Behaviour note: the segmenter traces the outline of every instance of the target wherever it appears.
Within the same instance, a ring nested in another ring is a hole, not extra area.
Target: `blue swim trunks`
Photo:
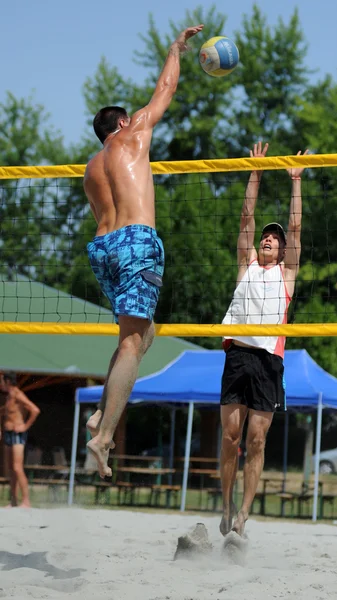
[[[152,321],[158,300],[164,269],[164,250],[162,242],[154,229],[148,226],[135,224],[127,226],[102,236],[97,236],[87,246],[89,260],[94,273],[103,292],[109,300],[114,314],[118,323],[118,315],[132,316]]]
[[[19,444],[25,445],[27,440],[28,434],[27,432],[15,433],[17,432],[11,431],[5,431],[4,434],[4,442],[6,446],[11,446]]]

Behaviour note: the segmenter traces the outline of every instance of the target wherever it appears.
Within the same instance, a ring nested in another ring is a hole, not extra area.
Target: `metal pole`
[[[313,522],[317,522],[318,493],[319,485],[319,465],[320,461],[321,441],[322,419],[323,406],[322,399],[322,393],[319,394],[317,409],[316,439],[315,452],[315,463],[314,486],[313,511],[312,518]]]
[[[187,430],[185,448],[185,455],[182,488],[181,503],[180,510],[183,511],[185,510],[186,498],[188,479],[189,464],[191,444],[192,432],[193,418],[194,406],[194,402],[189,402]]]
[[[171,408],[171,417],[170,438],[170,447],[169,464],[169,468],[173,470],[174,462],[174,453],[175,435],[175,431],[176,411],[176,407]],[[172,485],[172,473],[170,473],[168,478],[169,484]]]
[[[76,390],[75,399],[75,404],[74,419],[73,430],[72,445],[71,458],[70,473],[69,477],[68,500],[68,505],[71,506],[73,501],[73,496],[75,475],[76,463],[77,448],[79,427],[80,407],[77,396],[77,392]]]
[[[285,413],[284,434],[283,458],[283,477],[282,490],[284,493],[285,489],[285,485],[287,473],[288,450],[289,425],[289,414],[287,410]]]

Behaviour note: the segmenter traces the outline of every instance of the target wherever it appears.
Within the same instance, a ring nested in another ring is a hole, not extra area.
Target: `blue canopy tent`
[[[160,371],[137,380],[130,397],[129,403],[155,403],[160,405],[171,404],[177,405],[188,404],[188,418],[185,451],[185,458],[182,488],[181,510],[185,509],[194,405],[207,406],[219,404],[222,373],[226,355],[222,350],[216,351],[200,350],[202,351],[186,350]],[[317,519],[318,486],[322,415],[323,407],[337,409],[337,379],[326,372],[310,357],[306,350],[290,350],[285,352],[286,406],[300,409],[317,409],[316,448],[315,481],[313,520]],[[76,458],[80,403],[97,403],[101,397],[103,385],[86,388],[77,388],[75,396],[75,412],[69,493],[68,504],[72,503]]]

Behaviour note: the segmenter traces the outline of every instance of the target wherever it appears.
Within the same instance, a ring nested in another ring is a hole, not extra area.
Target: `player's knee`
[[[134,356],[140,360],[144,353],[144,348],[143,339],[138,335],[132,335],[134,336],[129,336],[120,342],[119,347],[119,355]]]
[[[256,455],[264,452],[264,451],[266,440],[265,436],[261,434],[258,434],[248,439],[247,440],[246,444],[247,454],[250,455]]]
[[[14,462],[12,468],[13,471],[15,475],[21,475],[24,471],[22,463],[18,462]]]
[[[239,446],[241,439],[241,433],[239,428],[231,428],[229,429],[225,429],[223,430],[222,439],[222,445],[224,449],[229,448],[231,448],[237,450]]]

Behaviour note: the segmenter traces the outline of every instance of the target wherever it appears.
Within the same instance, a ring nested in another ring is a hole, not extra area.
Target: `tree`
[[[29,180],[16,181],[8,180],[1,183],[1,202],[0,206],[2,269],[9,273],[14,267],[19,273],[38,278],[43,270],[42,263],[53,259],[50,250],[50,241],[54,233],[52,198],[55,194],[55,185],[49,194],[47,181],[39,181],[35,183]],[[64,149],[62,136],[48,125],[49,116],[41,105],[35,104],[32,98],[18,99],[8,91],[5,101],[0,104],[0,164],[12,166],[61,162],[67,162],[67,156]]]
[[[26,179],[1,181],[1,201],[0,205],[2,272],[11,277],[22,275],[61,289],[71,290],[71,282],[69,277],[78,249],[74,243],[81,235],[81,223],[89,211],[84,195],[81,180]],[[23,166],[46,164],[65,164],[81,162],[81,151],[74,146],[68,149],[65,148],[62,135],[49,125],[49,116],[42,105],[35,103],[33,98],[17,99],[12,93],[7,93],[5,100],[0,106],[0,165]],[[82,255],[86,250],[83,246]]]

